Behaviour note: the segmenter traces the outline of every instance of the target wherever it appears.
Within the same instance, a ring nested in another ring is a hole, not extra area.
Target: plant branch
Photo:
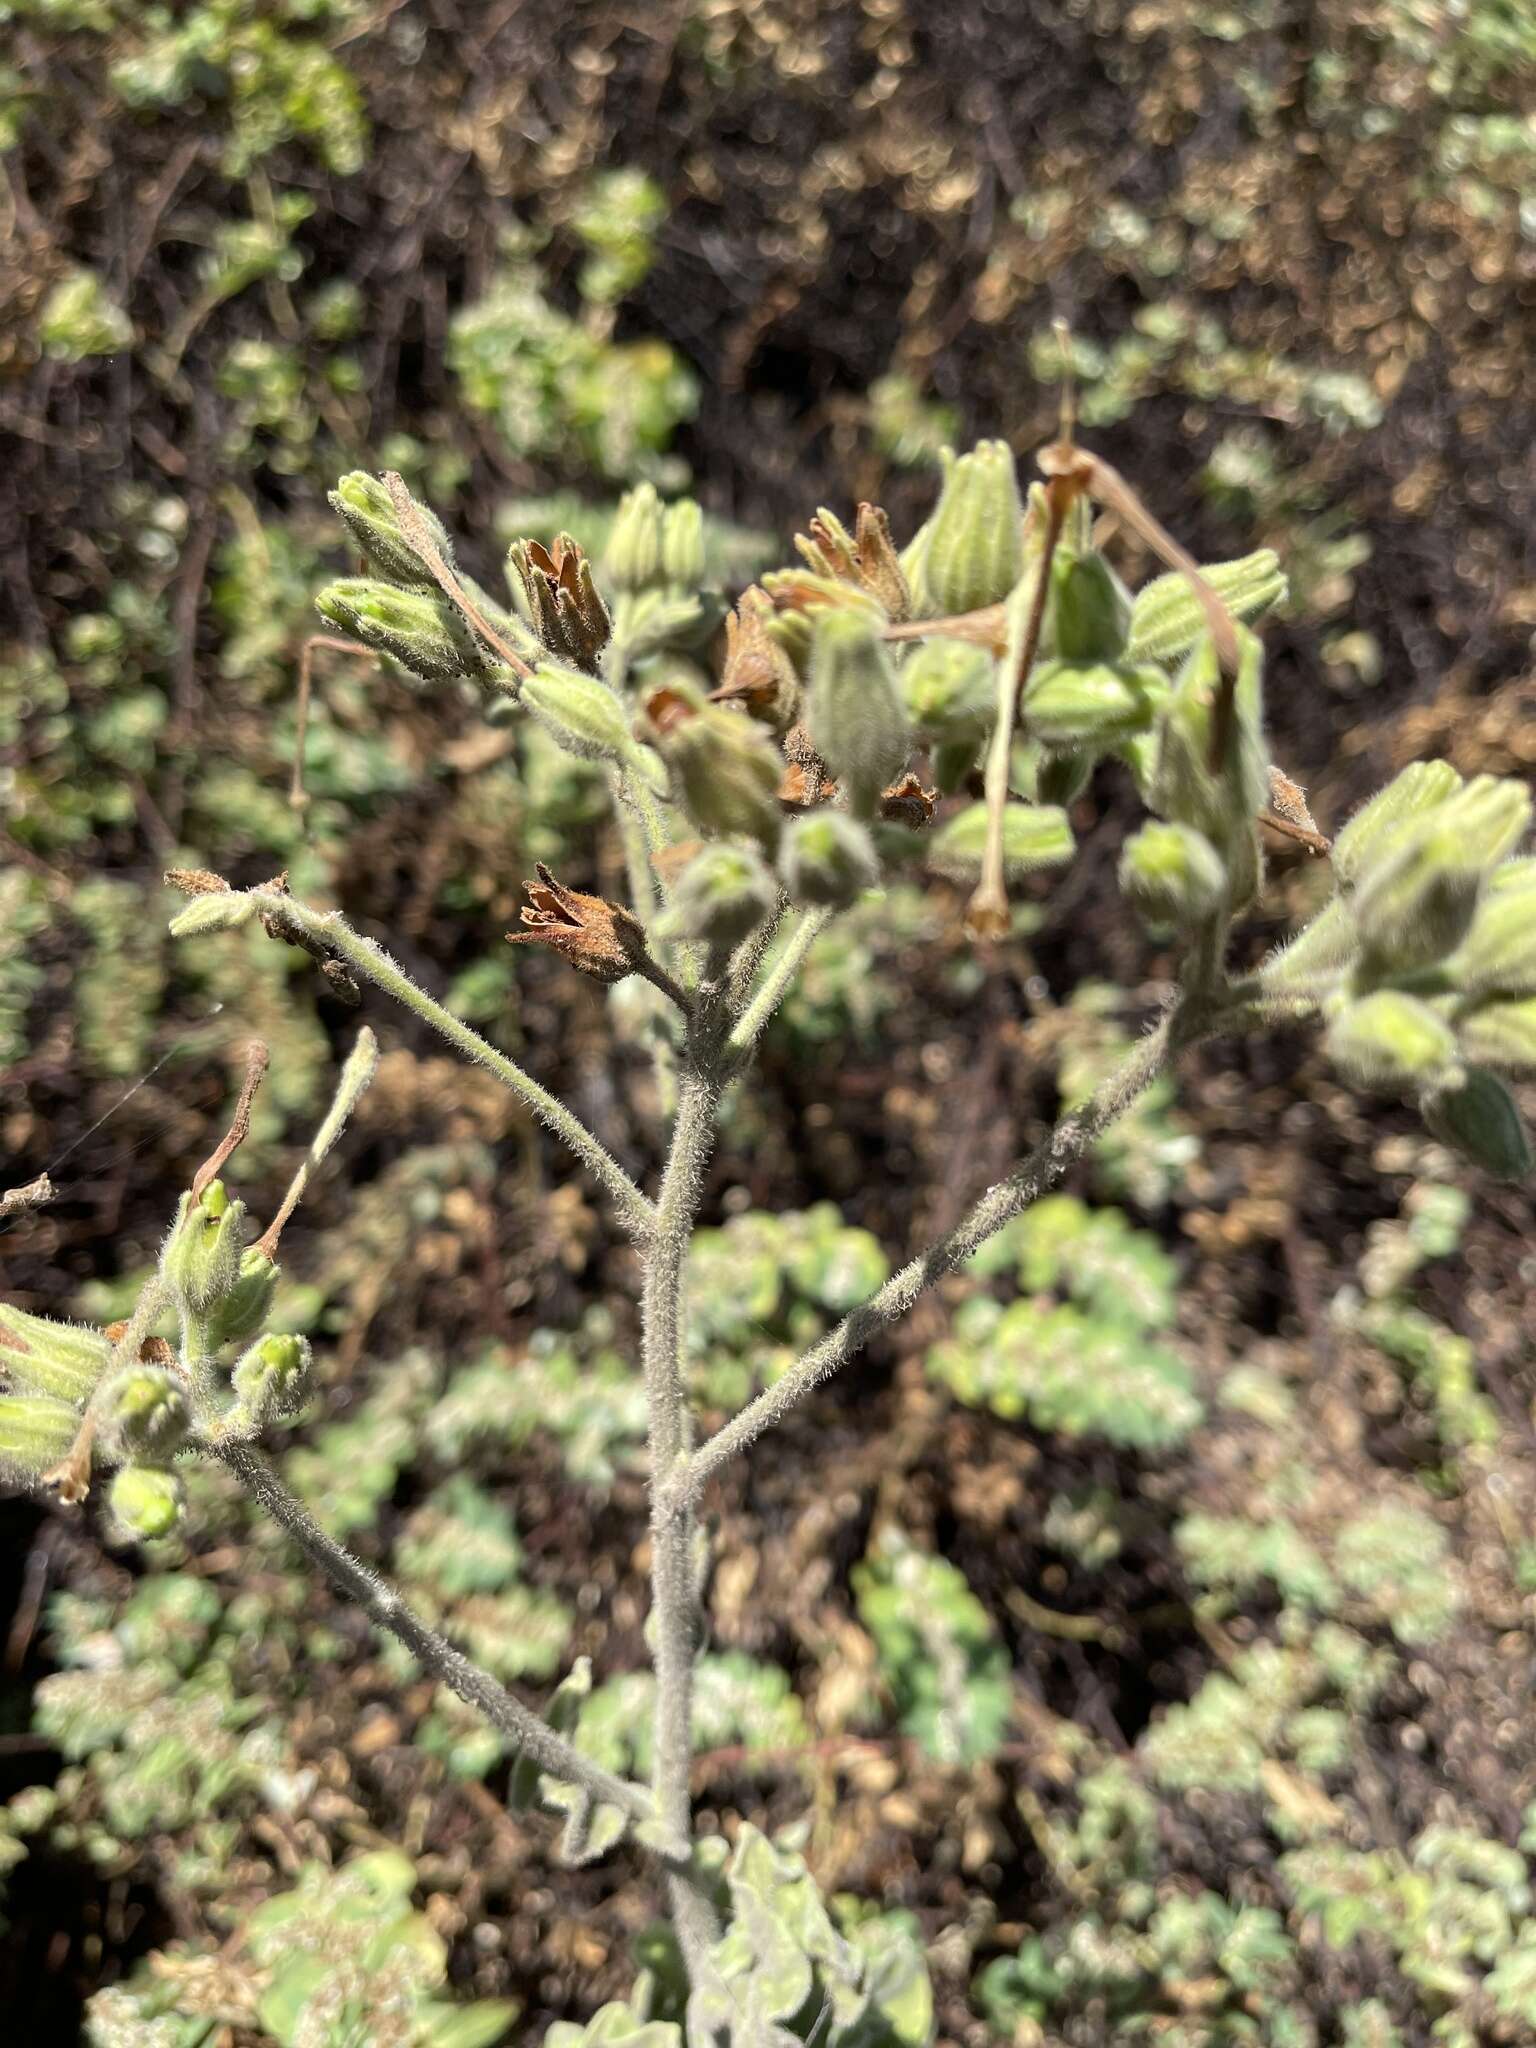
[[[553,1731],[542,1719],[456,1649],[409,1608],[395,1590],[319,1527],[302,1502],[288,1490],[267,1458],[250,1444],[233,1441],[210,1446],[212,1453],[235,1473],[259,1505],[277,1522],[311,1562],[374,1623],[392,1633],[434,1678],[445,1684],[550,1775],[582,1786],[596,1797],[621,1808],[638,1820],[649,1820],[655,1809],[645,1789],[603,1770]]]
[[[649,1419],[652,1514],[652,1576],[656,1709],[652,1789],[658,1818],[669,1835],[686,1841],[691,1835],[692,1695],[698,1635],[694,1557],[695,1523],[687,1501],[680,1512],[663,1512],[660,1501],[673,1476],[686,1469],[693,1439],[683,1355],[684,1291],[687,1259],[703,1171],[713,1140],[720,1086],[698,1065],[695,1045],[689,1044],[669,1154],[658,1199],[656,1226],[646,1253],[643,1298],[643,1360]],[[680,1877],[671,1880],[672,1909],[691,1978],[696,1982],[719,1931],[710,1904]]]
[[[637,1238],[646,1238],[654,1226],[656,1209],[597,1138],[563,1104],[510,1059],[413,983],[378,945],[352,930],[338,912],[320,913],[290,897],[262,890],[252,891],[262,916],[278,927],[287,926],[320,942],[433,1028],[467,1058],[490,1071],[544,1122],[592,1172],[616,1202],[626,1229]]]
[[[761,985],[736,1020],[726,1040],[727,1056],[737,1065],[743,1063],[783,999],[814,941],[830,921],[833,912],[822,908],[804,910]]]
[[[767,1430],[779,1423],[801,1399],[855,1356],[879,1330],[901,1317],[932,1284],[959,1269],[980,1246],[1051,1187],[1139,1097],[1175,1055],[1209,1030],[1206,1014],[1185,1004],[1170,1012],[1084,1104],[1061,1118],[1012,1175],[990,1188],[951,1232],[908,1263],[866,1302],[857,1307],[780,1378],[698,1449],[671,1479],[658,1504],[662,1514],[680,1519],[698,1500],[711,1476]]]

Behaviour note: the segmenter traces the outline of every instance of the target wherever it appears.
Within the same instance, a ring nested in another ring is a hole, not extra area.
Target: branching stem
[[[360,1606],[369,1619],[395,1636],[433,1677],[446,1685],[552,1776],[582,1785],[596,1797],[620,1807],[639,1820],[651,1819],[654,1803],[643,1788],[605,1771],[568,1743],[496,1681],[466,1658],[408,1607],[397,1592],[322,1529],[260,1451],[246,1442],[230,1441],[213,1446],[214,1454],[234,1472],[257,1502],[343,1594]]]
[[[808,1393],[853,1358],[879,1330],[904,1315],[927,1288],[958,1269],[985,1242],[1059,1180],[1146,1089],[1177,1053],[1207,1032],[1207,1013],[1187,1002],[1169,1013],[1085,1103],[1062,1117],[1013,1174],[987,1191],[953,1230],[907,1264],[867,1301],[851,1312],[791,1368],[697,1450],[672,1476],[656,1503],[662,1515],[681,1521],[698,1501],[711,1476],[770,1428],[778,1424]]]
[[[503,1053],[418,987],[378,945],[351,929],[338,911],[323,914],[287,896],[260,890],[254,892],[259,910],[272,923],[305,933],[327,947],[434,1029],[464,1056],[487,1069],[536,1114],[589,1169],[615,1201],[625,1228],[635,1237],[647,1238],[655,1222],[655,1208],[610,1153],[574,1114]]]
[[[652,1788],[658,1818],[669,1836],[686,1840],[691,1834],[692,1698],[698,1635],[694,1556],[695,1524],[690,1505],[664,1512],[660,1504],[675,1475],[686,1471],[693,1441],[683,1349],[686,1265],[703,1173],[713,1141],[720,1085],[700,1063],[696,1041],[686,1051],[669,1156],[658,1199],[656,1226],[647,1248],[643,1296],[643,1360],[648,1409],[652,1500],[652,1577],[656,1710]],[[694,1982],[719,1931],[710,1904],[680,1876],[670,1886],[679,1939]]]

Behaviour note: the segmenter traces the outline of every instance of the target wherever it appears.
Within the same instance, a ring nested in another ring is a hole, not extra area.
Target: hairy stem
[[[317,1567],[375,1623],[391,1632],[433,1677],[447,1686],[551,1775],[579,1785],[643,1821],[653,1816],[653,1802],[644,1789],[602,1769],[553,1731],[546,1723],[417,1616],[391,1587],[319,1527],[302,1502],[288,1490],[264,1454],[246,1442],[225,1442],[213,1447],[214,1454],[234,1472],[255,1499]]]
[[[693,1438],[683,1355],[684,1289],[688,1252],[704,1168],[713,1139],[719,1084],[698,1066],[691,1046],[683,1075],[668,1161],[658,1198],[656,1227],[646,1255],[643,1297],[643,1360],[649,1417],[652,1505],[652,1618],[656,1695],[652,1789],[658,1818],[669,1836],[687,1841],[691,1834],[692,1695],[698,1639],[694,1559],[695,1521],[687,1503],[681,1512],[663,1512],[660,1503],[674,1476],[686,1470]],[[719,1930],[708,1902],[678,1876],[670,1884],[672,1910],[691,1977],[696,1981]]]
[[[255,899],[261,914],[276,925],[305,933],[329,949],[427,1023],[468,1059],[485,1067],[540,1118],[590,1170],[615,1201],[625,1227],[633,1236],[647,1238],[655,1221],[655,1208],[602,1144],[571,1111],[505,1055],[413,983],[381,947],[351,929],[339,912],[321,913],[289,897],[256,890]]]
[[[727,1053],[736,1063],[744,1059],[783,1000],[813,942],[831,920],[831,910],[816,908],[803,911],[763,982],[737,1019],[727,1038]]]
[[[867,1301],[852,1311],[790,1369],[696,1451],[674,1474],[656,1503],[660,1513],[681,1522],[696,1503],[711,1476],[767,1430],[779,1423],[802,1398],[856,1355],[876,1332],[905,1314],[927,1288],[958,1269],[990,1237],[1047,1191],[1142,1094],[1174,1055],[1206,1032],[1203,1013],[1186,1004],[1169,1013],[1085,1103],[1062,1118],[1012,1175],[987,1191],[953,1230],[907,1264]]]

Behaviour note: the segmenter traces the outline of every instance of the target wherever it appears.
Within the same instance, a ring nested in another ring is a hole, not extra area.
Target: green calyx
[[[846,813],[825,809],[794,822],[786,834],[778,863],[785,890],[793,901],[813,906],[842,907],[853,902],[865,889],[878,885],[881,870],[879,856],[868,829]]]
[[[180,1522],[185,1508],[185,1493],[180,1477],[170,1470],[144,1465],[127,1465],[114,1475],[108,1497],[111,1510],[124,1532],[139,1539],[157,1539],[171,1534]]]
[[[179,1380],[165,1367],[141,1364],[122,1369],[102,1392],[102,1409],[106,1434],[117,1455],[131,1461],[137,1458],[167,1459],[183,1446],[191,1428],[191,1418],[185,1392]]]
[[[851,611],[828,611],[817,616],[813,641],[806,725],[814,748],[846,790],[852,812],[866,819],[876,813],[882,792],[896,780],[911,754],[911,736],[891,661],[872,621]]]
[[[1225,894],[1227,875],[1221,856],[1204,836],[1192,827],[1176,823],[1156,822],[1144,826],[1125,843],[1118,871],[1121,890],[1138,914],[1151,925],[1189,929],[1216,910]]]
[[[31,1314],[8,1303],[0,1303],[0,1383],[27,1393],[47,1396],[60,1401],[84,1405],[105,1372],[113,1349],[106,1335],[95,1330]]]
[[[229,1199],[221,1181],[212,1180],[197,1200],[189,1193],[181,1197],[175,1222],[160,1259],[161,1276],[185,1312],[200,1320],[228,1296],[240,1277],[246,1205]]]
[[[682,871],[675,885],[662,936],[677,935],[713,946],[732,946],[748,935],[770,914],[780,894],[773,876],[756,850],[727,842],[705,846]]]
[[[915,574],[920,611],[932,615],[957,615],[1003,601],[1022,574],[1024,510],[1012,451],[1000,440],[982,441],[964,457],[945,451],[945,473],[938,504],[925,532],[921,563],[901,562],[910,582]]]
[[[369,568],[390,582],[408,589],[431,591],[437,589],[436,578],[401,530],[399,518],[386,487],[373,475],[359,470],[342,477],[336,489],[327,496]],[[446,565],[453,566],[452,542],[441,522],[428,507],[415,499],[411,501]]]

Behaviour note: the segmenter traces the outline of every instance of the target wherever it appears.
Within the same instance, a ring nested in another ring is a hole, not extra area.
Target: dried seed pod
[[[531,903],[521,911],[521,922],[530,929],[505,935],[512,944],[541,944],[549,946],[578,971],[610,985],[633,973],[647,956],[644,929],[626,908],[563,886],[543,863],[537,864],[537,880],[526,884]]]

